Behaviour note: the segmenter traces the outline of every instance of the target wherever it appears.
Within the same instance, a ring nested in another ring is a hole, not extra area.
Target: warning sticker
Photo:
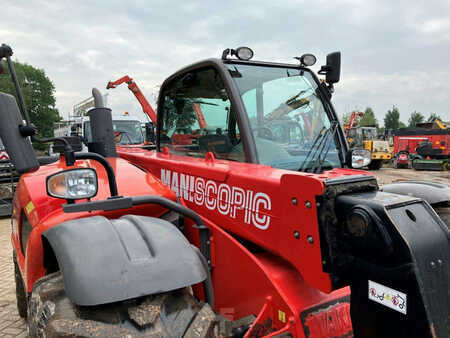
[[[407,312],[407,296],[406,294],[388,287],[375,282],[368,280],[368,298],[371,300],[388,307],[401,313],[406,314]]]
[[[29,214],[34,210],[34,205],[32,201],[30,201],[25,207],[26,213]]]

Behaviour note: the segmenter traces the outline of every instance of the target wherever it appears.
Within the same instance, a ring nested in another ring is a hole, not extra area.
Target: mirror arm
[[[74,156],[75,160],[80,159],[89,159],[94,160],[100,163],[105,169],[107,173],[110,192],[111,198],[121,197],[118,194],[117,183],[115,177],[114,171],[111,165],[107,160],[106,158],[96,153],[86,152],[88,153],[74,153]]]

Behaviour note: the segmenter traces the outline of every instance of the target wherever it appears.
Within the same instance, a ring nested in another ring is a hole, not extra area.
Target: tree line
[[[394,105],[385,115],[383,121],[384,125],[380,126],[372,108],[367,106],[363,113],[364,113],[360,119],[358,125],[364,127],[375,126],[380,132],[384,132],[385,129],[390,129],[394,131],[394,132],[401,128],[412,127],[416,127],[418,124],[426,122],[432,122],[437,119],[442,120],[438,114],[434,113],[429,114],[427,118],[424,114],[419,112],[415,111],[411,113],[407,124],[403,123],[400,119],[400,113],[397,107]],[[352,113],[350,112],[343,115],[342,120],[344,124],[348,122]]]
[[[43,69],[39,69],[27,64],[14,61],[14,66],[20,87],[21,87],[24,100],[32,123],[36,126],[39,137],[53,137],[53,131],[54,123],[62,120],[58,111],[55,105],[56,101],[54,96],[55,88],[51,80],[46,75]],[[3,74],[0,74],[0,91],[15,96],[18,103],[17,95],[6,62],[3,65]],[[38,150],[47,150],[49,145],[36,143],[32,145]]]

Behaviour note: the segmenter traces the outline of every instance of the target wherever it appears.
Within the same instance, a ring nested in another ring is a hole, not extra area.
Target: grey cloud
[[[0,30],[0,41],[10,43],[14,48],[18,59],[44,69],[56,85],[57,107],[66,115],[75,103],[89,96],[90,88],[95,86],[103,90],[107,81],[128,74],[133,77],[148,96],[156,91],[155,87],[174,71],[185,65],[206,57],[219,57],[223,48],[250,45],[255,51],[257,59],[292,62],[292,57],[308,51],[316,54],[321,64],[329,51],[341,50],[343,54],[343,65],[341,81],[336,87],[334,103],[340,114],[358,107],[372,106],[380,122],[393,103],[399,107],[402,121],[406,122],[411,111],[418,110],[425,113],[436,112],[450,120],[450,98],[447,87],[449,71],[446,61],[450,56],[450,2],[434,0],[426,1],[262,1],[230,1],[226,2],[200,1],[57,1],[8,1],[2,4],[4,14]],[[124,86],[109,93],[109,101],[115,111],[141,111],[134,98]]]

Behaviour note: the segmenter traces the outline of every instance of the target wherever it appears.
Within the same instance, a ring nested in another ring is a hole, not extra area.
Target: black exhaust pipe
[[[90,121],[92,136],[92,141],[88,145],[89,151],[97,153],[105,157],[118,157],[114,140],[114,133],[112,119],[111,109],[104,107],[103,99],[101,93],[97,88],[92,88],[92,94],[94,98],[95,108],[91,109],[88,114]]]

